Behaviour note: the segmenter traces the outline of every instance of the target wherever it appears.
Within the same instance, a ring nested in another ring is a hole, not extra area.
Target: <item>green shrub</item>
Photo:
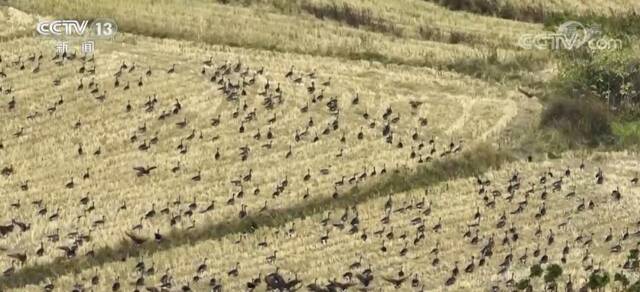
[[[401,28],[396,25],[377,16],[369,9],[354,7],[347,4],[339,5],[335,3],[329,4],[317,4],[307,2],[300,4],[300,9],[320,19],[331,19],[348,25],[357,28],[363,26],[377,32],[386,33],[398,36],[402,36],[403,32]]]
[[[563,272],[561,267],[557,264],[551,264],[553,265],[549,265],[546,269],[546,272],[544,276],[544,280],[546,283],[550,283],[554,282],[558,279],[557,278],[561,276]]]
[[[629,292],[640,292],[640,280],[638,280],[632,285],[628,287],[626,291]]]
[[[637,39],[637,34],[640,30],[640,20],[635,12],[613,16],[600,16],[593,13],[578,16],[567,13],[557,13],[546,16],[545,25],[552,30],[558,25],[568,20],[575,20],[587,25],[599,24],[604,36],[623,40],[619,47],[605,50],[594,50],[586,46],[573,50],[554,50],[553,55],[558,62],[559,73],[551,83],[545,97],[547,103],[542,118],[542,127],[552,128],[573,141],[568,141],[569,146],[584,145],[595,146],[605,144],[626,147],[640,144],[640,135],[636,121],[640,116],[640,57],[631,45],[633,39]]]
[[[559,52],[561,71],[558,82],[564,89],[564,93],[576,93],[584,95],[594,95],[613,110],[633,115],[634,109],[640,105],[640,60],[631,49],[596,51],[581,48],[580,50]]]
[[[527,278],[521,280],[516,284],[516,288],[521,291],[527,289],[530,285],[530,280]]]
[[[614,282],[620,282],[620,283],[623,287],[627,287],[628,286],[630,282],[628,278],[624,274],[620,272],[621,273],[616,273],[614,276]]]
[[[608,272],[604,271],[599,271],[597,272],[593,272],[590,276],[587,284],[590,289],[599,291],[603,289],[609,284],[610,280]]]
[[[637,122],[619,122],[617,121],[612,123],[612,130],[618,141],[618,144],[622,146],[636,145],[640,145],[640,122],[636,121]]]
[[[536,264],[532,266],[531,265],[530,272],[530,277],[533,278],[542,276],[543,272],[543,270],[540,264]]]
[[[609,15],[603,14],[599,14],[597,11],[578,15],[570,11],[547,13],[544,18],[543,22],[546,28],[552,28],[569,20],[577,21],[583,24],[590,25],[596,24],[611,37],[622,38],[626,38],[629,36],[636,36],[640,35],[640,15],[635,10],[631,10],[625,13],[617,13]]]
[[[605,145],[610,144],[614,141],[613,134],[610,124],[610,116],[605,106],[599,103],[584,99],[557,98],[553,100],[547,105],[542,114],[541,123],[542,127],[555,129],[578,144],[582,144],[593,147],[600,145]]]

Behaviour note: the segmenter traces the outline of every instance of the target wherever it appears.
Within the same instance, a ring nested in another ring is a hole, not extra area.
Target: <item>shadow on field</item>
[[[293,220],[320,213],[330,209],[340,209],[365,202],[371,199],[416,188],[429,186],[452,179],[468,177],[485,172],[491,168],[498,168],[505,162],[512,160],[512,156],[497,152],[489,145],[480,145],[454,157],[434,161],[411,172],[400,169],[396,169],[361,187],[355,187],[334,199],[326,196],[310,199],[288,208],[275,209],[259,214],[249,214],[243,219],[233,218],[223,222],[203,224],[191,230],[175,229],[165,236],[166,240],[160,243],[149,241],[138,247],[123,238],[119,243],[113,246],[96,249],[94,258],[81,257],[70,260],[59,258],[52,262],[28,266],[17,270],[12,276],[0,278],[0,291],[43,282],[48,279],[52,281],[62,275],[95,268],[108,263],[124,260],[141,254],[151,254],[176,247],[207,240],[215,240],[234,233],[251,233],[257,228],[281,226]]]

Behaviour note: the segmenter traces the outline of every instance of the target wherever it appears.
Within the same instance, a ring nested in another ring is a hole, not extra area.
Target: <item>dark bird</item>
[[[146,175],[150,175],[152,170],[156,169],[158,167],[154,166],[150,166],[152,167],[146,166],[148,167],[139,166],[137,167],[133,167],[133,171],[134,169],[137,173],[135,174],[139,177],[145,176]]]
[[[65,257],[70,258],[72,258],[76,256],[76,252],[78,247],[78,245],[74,244],[70,246],[61,246],[57,248],[65,252]]]
[[[382,276],[383,280],[392,284],[396,289],[400,288],[402,284],[406,281],[408,277],[405,276],[405,277],[398,278],[396,279]]]
[[[15,252],[13,253],[8,253],[7,256],[18,261],[22,267],[27,260],[27,253]]]
[[[145,242],[147,241],[147,239],[130,233],[129,232],[125,232],[125,234],[136,246],[140,246],[141,245]]]
[[[373,280],[374,278],[373,274],[370,273],[366,273],[362,274],[358,273],[357,272],[356,277],[364,287],[368,287]]]
[[[535,95],[525,90],[520,87],[517,87],[517,89],[520,93],[524,94],[527,98],[533,98]]]

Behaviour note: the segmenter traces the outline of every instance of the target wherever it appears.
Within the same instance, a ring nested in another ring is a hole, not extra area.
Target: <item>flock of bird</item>
[[[632,276],[638,265],[625,254],[640,246],[640,221],[630,222],[638,213],[625,204],[631,201],[625,196],[634,196],[637,192],[623,194],[619,185],[606,193],[608,174],[598,167],[587,167],[582,161],[576,169],[535,169],[529,173],[516,172],[498,176],[494,181],[478,176],[475,181],[475,192],[470,189],[462,189],[450,192],[448,184],[444,186],[440,197],[426,190],[423,195],[389,197],[384,200],[348,208],[337,218],[330,213],[313,227],[304,227],[320,230],[319,244],[324,245],[331,240],[329,230],[345,233],[347,237],[339,240],[340,255],[332,261],[335,269],[343,268],[346,272],[336,275],[324,284],[319,284],[317,280],[306,286],[310,291],[341,291],[351,287],[364,291],[374,289],[376,282],[387,283],[384,289],[403,288],[424,291],[445,290],[462,280],[476,281],[473,275],[479,273],[490,286],[481,286],[492,291],[519,290],[515,284],[527,277],[520,272],[520,279],[515,277],[516,271],[528,270],[533,265],[559,264],[567,269],[566,280],[561,287],[566,291],[589,291],[588,273],[604,270],[611,273],[625,272]],[[456,208],[455,199],[447,203],[447,196],[456,195],[471,199],[476,208],[450,215],[447,210]],[[384,270],[395,263],[390,258],[399,259],[400,270],[394,275],[376,273],[376,268]],[[639,178],[635,176],[625,181],[615,180],[631,189],[637,186]],[[561,284],[553,283],[534,290],[557,290]],[[360,218],[358,208],[367,208],[367,221]],[[349,261],[349,254],[361,255],[353,262]],[[331,251],[321,252],[321,256],[332,258]],[[443,270],[451,272],[438,281]],[[413,266],[416,271],[407,271],[404,266]],[[612,215],[605,212],[621,212],[621,215]],[[611,224],[600,223],[606,218]],[[526,290],[534,291],[530,283]],[[489,280],[496,274],[498,280]]]
[[[96,64],[97,57],[63,53],[46,59],[41,52],[22,56],[0,56],[0,98],[4,104],[1,120],[5,123],[0,139],[0,171],[6,191],[23,194],[1,208],[7,221],[0,225],[0,241],[8,261],[0,286],[11,282],[24,266],[60,258],[71,261],[94,257],[98,248],[118,242],[106,240],[115,232],[139,250],[173,240],[166,234],[177,229],[189,234],[219,213],[236,220],[250,220],[254,214],[285,209],[292,202],[303,202],[313,195],[337,200],[349,188],[408,164],[414,166],[463,151],[463,140],[426,135],[433,121],[422,114],[423,101],[413,99],[405,104],[381,106],[381,112],[368,112],[373,106],[357,93],[336,92],[331,86],[341,80],[291,66],[284,73],[244,64],[240,61],[205,59],[194,65],[173,64],[161,69],[121,59],[112,74]],[[589,233],[570,240],[562,231],[573,217],[584,216],[603,208],[623,208],[626,195],[618,186],[606,198],[573,190],[565,194],[568,184],[591,177],[582,163],[577,169],[549,170],[533,180],[516,171],[503,184],[478,177],[474,214],[463,226],[450,226],[453,214],[446,214],[446,202],[434,202],[426,192],[421,200],[399,203],[393,195],[385,198],[383,207],[365,214],[373,220],[365,221],[358,205],[347,208],[339,219],[329,214],[316,225],[304,227],[318,231],[317,245],[325,245],[340,234],[361,242],[359,249],[348,252],[362,255],[355,262],[343,263],[347,272],[323,280],[310,281],[285,272],[296,267],[277,267],[281,259],[277,249],[265,259],[274,269],[260,272],[244,285],[246,289],[330,291],[413,288],[417,290],[453,286],[467,275],[491,270],[506,279],[490,288],[497,290],[514,285],[513,265],[535,262],[573,262],[578,253],[586,271],[600,268],[594,264],[608,256],[590,251],[590,247],[608,244],[610,253],[619,254],[630,249],[630,241],[640,233],[626,228],[603,234]],[[97,272],[88,282],[75,284],[72,291],[128,291],[196,290],[204,282],[212,291],[221,291],[226,284],[246,275],[241,261],[219,276],[202,279],[217,263],[206,260],[196,266],[191,279],[175,279],[169,268],[154,282],[147,280],[156,274],[156,267],[141,259],[134,261],[135,280],[106,279]],[[181,184],[201,185],[220,184],[209,170],[225,162],[232,177],[227,183],[229,195],[165,194],[140,200],[104,198],[83,191],[89,183],[99,188],[102,182],[93,180],[102,173],[129,173],[137,186],[163,182],[155,178],[177,177]],[[25,169],[22,160],[39,158],[6,156],[28,146],[24,141],[39,142],[35,134],[64,119],[74,119],[72,125],[58,125],[64,129],[60,137],[49,137],[54,151],[64,152],[64,159],[90,157],[94,160],[82,160],[75,174],[53,182],[63,174],[55,173],[56,160],[47,175],[30,175],[35,169]],[[189,97],[164,96],[152,87],[180,75],[196,75],[216,93],[209,97],[228,109],[206,117],[199,115],[202,105],[192,105]],[[125,123],[122,130],[130,133],[111,144],[86,136],[93,124],[71,116],[76,105],[99,116],[105,111],[132,123]],[[429,267],[413,272],[402,269],[391,275],[380,272],[384,263],[364,263],[371,252],[405,261],[414,252],[429,258]],[[45,72],[53,73],[52,83],[33,85],[64,93],[38,105],[29,99],[24,88],[13,88],[20,78],[41,78]],[[472,252],[461,271],[457,261],[449,262],[439,257],[453,246],[431,238],[449,235]],[[112,163],[120,152],[135,152],[149,163]],[[70,192],[72,200],[61,200],[35,192],[44,185],[56,191]],[[547,218],[554,208],[565,208],[567,222],[553,227]],[[423,277],[440,270],[445,264],[450,272],[444,279],[433,281]],[[595,189],[606,183],[606,174],[598,169],[592,182]],[[565,202],[579,199],[576,207],[560,207],[560,195]],[[317,160],[305,161],[305,151],[313,147]],[[389,152],[394,161],[379,161],[379,152]],[[171,158],[161,163],[150,162],[159,153]],[[45,291],[57,290],[54,281],[41,284]],[[400,242],[401,249],[392,251],[388,242]],[[208,161],[196,169],[188,167],[195,161]],[[524,237],[535,239],[535,249],[529,246]],[[274,171],[274,165],[284,165],[284,173]],[[632,178],[626,188],[637,185],[638,178]],[[255,248],[271,246],[266,239]],[[572,292],[574,284],[570,280],[565,286]],[[494,259],[497,253],[505,254],[504,259]],[[284,233],[295,234],[293,225]],[[551,254],[563,245],[561,254]],[[534,231],[527,224],[537,225]]]
[[[589,291],[585,274],[603,269],[620,269],[632,275],[635,268],[624,253],[640,245],[640,222],[629,222],[626,214],[609,216],[613,225],[601,224],[595,225],[587,219],[600,220],[598,213],[604,210],[621,211],[628,208],[625,204],[634,191],[623,193],[619,185],[605,195],[600,190],[607,189],[609,172],[582,164],[578,168],[550,169],[534,168],[528,173],[517,172],[492,175],[493,179],[478,177],[468,187],[454,190],[447,184],[431,189],[382,198],[346,208],[342,211],[329,211],[316,221],[294,224],[282,228],[282,235],[250,242],[256,246],[249,246],[241,238],[234,243],[247,248],[264,249],[273,248],[272,254],[262,259],[274,269],[243,276],[251,278],[243,286],[244,290],[293,291],[304,289],[311,291],[383,291],[399,289],[418,291],[446,290],[465,280],[474,281],[474,273],[490,279],[495,274],[498,280],[485,280],[490,286],[482,286],[491,291],[516,290],[516,272],[536,264],[545,265],[555,263],[567,268],[567,280],[561,284],[565,291]],[[138,274],[131,284],[136,289],[155,291],[178,289],[185,291],[204,286],[213,291],[222,291],[223,287],[238,279],[244,268],[255,263],[239,262],[225,270],[206,258],[192,266],[191,277],[175,281],[170,266],[162,274],[156,275],[156,263],[140,258],[132,262],[131,269]],[[328,271],[344,270],[323,280],[299,278],[298,273],[305,273],[295,267],[284,267],[288,272],[281,271],[279,266],[287,261],[280,256],[278,245],[288,240],[297,240],[310,248],[307,257],[323,267],[325,277]],[[88,280],[87,288],[97,287],[103,277],[98,272]],[[452,194],[469,199],[477,208],[457,205],[468,204],[468,200],[445,202]],[[627,179],[623,188],[637,187],[638,177]],[[447,208],[466,207],[465,211],[451,214]],[[118,277],[111,284],[116,291],[123,285]],[[159,282],[149,282],[148,278],[159,277]],[[86,289],[81,282],[74,289]],[[387,272],[390,267],[397,269],[394,273]]]
[[[427,118],[418,114],[422,101],[413,101],[397,107],[410,109],[411,116],[401,116],[400,111],[388,105],[379,116],[370,112],[357,92],[349,98],[329,94],[333,81],[330,76],[323,80],[315,70],[305,72],[292,66],[282,75],[268,72],[264,67],[253,69],[240,62],[204,60],[196,68],[172,64],[163,70],[125,61],[120,62],[112,76],[105,76],[92,55],[78,56],[75,52],[58,54],[47,58],[40,52],[22,56],[0,56],[0,98],[4,99],[3,120],[17,130],[0,136],[0,152],[18,154],[25,143],[38,143],[37,133],[43,133],[50,123],[59,123],[74,114],[79,117],[51,141],[53,149],[63,151],[66,159],[94,157],[83,161],[77,175],[68,175],[56,188],[29,175],[34,169],[25,169],[20,159],[33,158],[3,156],[0,167],[7,186],[18,180],[17,192],[28,194],[8,203],[5,210],[10,221],[0,226],[0,233],[6,242],[25,246],[5,247],[12,260],[5,273],[7,279],[38,257],[73,259],[81,255],[92,256],[96,250],[95,238],[100,239],[112,227],[137,246],[163,241],[165,230],[181,227],[187,231],[196,228],[196,220],[224,207],[236,209],[239,220],[269,209],[269,200],[275,208],[295,192],[295,200],[307,200],[313,192],[328,190],[327,197],[338,198],[345,189],[387,172],[387,163],[373,161],[365,149],[380,146],[371,143],[389,144],[386,151],[397,152],[396,167],[407,162],[422,163],[461,151],[463,143],[450,142],[441,147],[434,136],[426,137]],[[100,115],[108,108],[126,120],[143,120],[123,142],[132,146],[123,149],[151,157],[164,146],[177,152],[164,154],[177,159],[165,166],[150,163],[127,166],[138,181],[159,175],[187,176],[192,183],[205,183],[210,180],[205,167],[189,170],[185,166],[188,155],[194,148],[215,145],[208,157],[213,162],[226,161],[234,166],[229,170],[245,172],[230,181],[230,196],[224,203],[215,197],[183,202],[179,194],[176,198],[156,197],[147,210],[135,215],[126,215],[145,208],[132,201],[123,200],[114,207],[114,197],[99,201],[97,196],[81,190],[88,184],[99,186],[93,172],[109,171],[99,161],[109,161],[111,152],[124,151],[105,143],[97,143],[90,135],[104,135],[91,131],[90,113],[74,112],[74,106],[86,108],[87,103]],[[130,96],[127,92],[141,94],[156,82],[153,78],[163,79],[196,71],[217,93],[210,98],[223,101],[229,109],[206,118],[192,115],[199,108],[190,108],[188,97],[163,97],[154,90],[145,98]],[[335,165],[305,165],[306,173],[292,178],[296,171],[286,174],[270,173],[267,163],[260,164],[260,158],[276,156],[282,165],[300,163],[296,156],[304,155],[305,146],[336,152],[325,159]],[[40,103],[29,99],[24,88],[14,88],[24,78],[53,79],[51,83],[38,82],[41,89],[61,93],[51,100]],[[56,190],[65,190],[77,197],[77,203],[60,203],[54,198],[38,197],[37,189],[42,186]],[[244,192],[255,181],[266,175],[282,176],[278,179],[263,179],[253,185],[248,197]],[[127,221],[140,217],[140,223],[125,229],[118,222]],[[357,118],[363,126],[344,124],[344,117]],[[72,140],[94,140],[88,143],[74,142],[73,152],[65,150]],[[238,152],[233,154],[234,144],[224,145],[220,141],[247,142],[237,146]],[[242,165],[252,163],[266,168],[257,170]],[[262,189],[273,185],[273,191],[266,195]],[[362,169],[349,173],[339,173],[344,169]],[[151,238],[142,233],[145,229],[153,231]],[[64,161],[49,161],[53,168]],[[321,182],[321,187],[312,187],[313,182]],[[206,123],[206,128],[195,128]],[[337,144],[337,149],[326,149]],[[167,145],[178,140],[177,145]]]

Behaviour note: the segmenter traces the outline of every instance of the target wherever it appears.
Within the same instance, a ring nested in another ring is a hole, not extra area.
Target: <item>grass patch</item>
[[[344,23],[350,26],[357,28],[361,26],[371,26],[376,24],[381,21],[373,16],[373,12],[369,9],[355,8],[345,3],[340,6],[336,3],[326,4],[302,3],[301,8],[302,10],[311,14],[317,18],[324,20],[329,19]]]
[[[550,128],[558,131],[570,142],[570,146],[585,145],[592,147],[596,147],[600,145],[609,145],[613,144],[613,132],[610,125],[611,121],[611,117],[607,108],[600,103],[585,99],[557,98],[547,104],[542,114],[541,121],[542,128]]]
[[[551,29],[569,20],[577,21],[585,25],[598,25],[606,33],[610,36],[618,38],[623,38],[627,39],[628,36],[636,36],[640,35],[640,15],[635,11],[629,11],[625,13],[616,13],[615,16],[605,15],[601,15],[594,12],[578,15],[568,11],[560,12],[547,13],[543,22],[546,28]]]
[[[402,36],[402,29],[394,24],[380,17],[374,15],[374,14],[370,9],[362,8],[358,8],[345,3],[341,6],[336,3],[326,4],[318,4],[307,2],[305,2],[300,5],[301,10],[310,14],[319,19],[325,20],[326,19],[334,20],[355,28],[365,27],[373,31],[378,32]]]
[[[548,28],[554,27],[569,20],[579,21],[584,24],[599,24],[605,29],[614,32],[620,32],[617,36],[628,35],[640,35],[640,23],[639,19],[640,15],[637,11],[633,10],[625,12],[615,13],[615,16],[603,14],[596,11],[591,11],[584,13],[577,13],[571,10],[552,10],[541,3],[536,4],[532,3],[519,3],[515,5],[509,1],[493,0],[425,0],[456,11],[463,11],[506,19],[534,23],[542,23]]]
[[[0,35],[0,42],[5,42],[24,37],[28,37],[33,35],[33,30],[29,28],[30,29],[24,29],[13,31],[12,33],[5,35]]]
[[[422,25],[418,27],[418,35],[421,39],[426,40],[438,41],[446,38],[446,34],[439,28],[426,25]]]
[[[616,121],[611,124],[613,134],[617,137],[618,143],[621,147],[625,147],[633,145],[640,145],[640,121],[624,122]]]
[[[491,0],[425,0],[438,4],[451,10],[460,11],[466,11],[478,14],[485,15],[507,19],[527,22],[540,23],[544,21],[546,15],[544,7],[541,4],[537,5],[519,5],[517,7],[510,3],[505,1]]]
[[[471,34],[465,32],[459,31],[452,31],[449,35],[449,43],[453,44],[466,43],[472,43],[475,36]]]
[[[543,54],[539,54],[535,52],[519,54],[512,58],[501,58],[496,48],[488,48],[482,55],[474,58],[459,59],[444,65],[445,69],[452,71],[471,76],[476,78],[498,82],[519,80],[527,82],[526,77],[522,74],[525,72],[533,72],[541,70],[547,65],[548,60]]]

